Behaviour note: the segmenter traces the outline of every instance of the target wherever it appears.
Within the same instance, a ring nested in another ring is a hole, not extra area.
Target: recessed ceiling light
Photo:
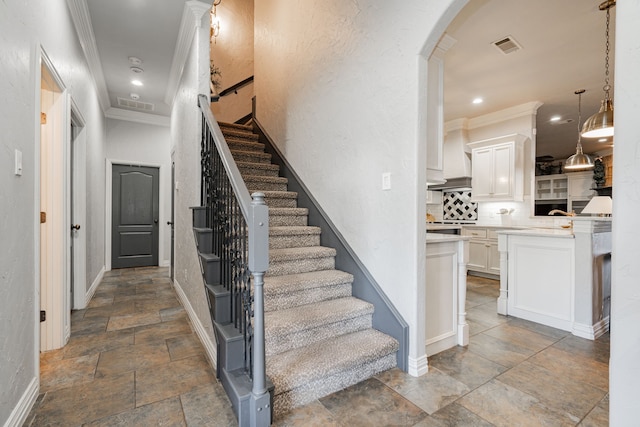
[[[552,117],[551,117],[549,121],[553,122],[558,121],[561,119],[561,116],[554,116]]]
[[[475,104],[479,104],[483,103],[483,98],[480,97],[476,97],[478,98],[473,99],[472,103]]]
[[[131,83],[136,86],[141,86],[144,84],[139,80],[132,80]]]

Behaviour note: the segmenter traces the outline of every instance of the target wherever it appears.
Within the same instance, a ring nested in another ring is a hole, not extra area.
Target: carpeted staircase
[[[320,228],[307,225],[308,209],[297,207],[297,193],[287,191],[287,179],[279,176],[279,167],[271,163],[271,155],[264,152],[264,147],[250,126],[219,123],[229,147],[250,192],[264,192],[269,210],[269,267],[265,279],[265,325],[267,374],[275,386],[274,415],[277,416],[291,409],[361,381],[373,375],[396,366],[396,353],[399,344],[395,339],[372,328],[373,305],[351,296],[352,275],[335,269],[335,249],[320,246]]]

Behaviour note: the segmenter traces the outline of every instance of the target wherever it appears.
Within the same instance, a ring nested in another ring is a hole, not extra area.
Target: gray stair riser
[[[299,273],[333,269],[335,268],[335,257],[329,257],[284,261],[270,262],[269,268],[265,276],[275,276]]]
[[[364,330],[372,327],[372,313],[362,315],[328,324],[322,324],[317,327],[274,336],[267,336],[265,340],[266,355],[271,356],[317,342],[353,332]]]
[[[313,303],[351,296],[351,283],[343,284],[327,286],[288,292],[283,294],[270,295],[265,291],[265,296],[264,303],[266,312],[286,309]]]
[[[233,151],[233,157],[236,162],[242,162],[265,163],[270,163],[270,155],[260,155],[260,153],[243,152],[239,152]]]
[[[245,182],[250,192],[263,191],[287,191],[287,184],[285,183],[270,182],[252,181],[245,179]]]
[[[204,253],[212,253],[213,238],[212,240],[213,233],[211,229],[197,229],[195,230],[197,246],[199,252]]]
[[[244,362],[243,358],[244,350],[244,340],[242,335],[237,334],[229,338],[225,338],[225,334],[221,333],[221,328],[225,326],[214,323],[214,326],[217,345],[218,357],[220,365],[217,369],[224,369],[227,371],[231,371],[243,368]]]
[[[271,215],[270,213],[269,220],[269,225],[274,227],[279,226],[306,226],[308,223],[308,215]]]
[[[279,249],[301,247],[320,246],[320,235],[304,235],[297,235],[275,236],[271,236],[269,239],[269,249]]]
[[[226,139],[227,144],[231,150],[248,151],[253,152],[264,153],[265,148],[264,144],[257,143],[250,141],[239,139]]]
[[[209,307],[211,316],[214,321],[222,325],[230,324],[231,320],[231,293],[219,285],[215,286],[206,286],[207,293],[209,300]]]
[[[202,265],[205,281],[207,284],[214,285],[220,285],[220,274],[221,268],[219,259],[213,260],[207,259],[201,256]]]
[[[279,169],[266,169],[258,168],[244,167],[240,166],[239,168],[240,172],[243,177],[252,176],[260,176],[279,177]]]
[[[204,207],[193,207],[192,210],[193,223],[193,227],[200,228],[205,228],[206,226],[206,208]]]
[[[322,397],[341,390],[351,385],[356,384],[387,370],[393,368],[397,365],[396,358],[396,352],[363,364],[359,364],[350,369],[317,379],[310,381],[304,385],[291,390],[284,391],[281,387],[276,387],[276,391],[280,392],[274,396],[274,418],[277,418],[294,408],[307,404]]]

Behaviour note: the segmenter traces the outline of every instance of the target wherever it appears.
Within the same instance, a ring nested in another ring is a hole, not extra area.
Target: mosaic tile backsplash
[[[443,197],[443,220],[462,220],[466,221],[473,220],[477,220],[478,216],[478,207],[477,203],[471,202],[471,191],[456,191],[452,192],[444,192]]]

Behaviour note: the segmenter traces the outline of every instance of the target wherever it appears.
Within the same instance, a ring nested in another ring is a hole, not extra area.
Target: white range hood
[[[430,190],[471,189],[471,152],[467,145],[469,141],[466,125],[467,119],[459,119],[445,123],[445,135],[443,147],[443,175],[446,181],[444,184],[429,186]]]

